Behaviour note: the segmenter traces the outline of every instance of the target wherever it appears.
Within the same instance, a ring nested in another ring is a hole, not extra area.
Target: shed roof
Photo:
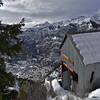
[[[91,33],[96,32],[100,32],[100,29],[95,29],[97,30],[93,30],[81,31],[70,32],[66,33],[64,38],[60,46],[60,50],[63,46],[63,45],[65,42],[67,38],[68,33],[69,34],[71,35],[80,34]]]
[[[94,32],[91,34],[92,33],[82,34],[78,34],[72,35],[73,40],[76,45],[77,48],[79,49],[80,53],[83,57],[83,61],[85,65],[90,64],[91,64],[95,63],[100,62],[100,32]]]

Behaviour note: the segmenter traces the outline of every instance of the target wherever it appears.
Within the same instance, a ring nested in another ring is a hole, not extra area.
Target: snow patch
[[[90,93],[89,92],[88,98],[95,98],[93,97],[98,98],[100,99],[100,89],[97,89],[95,90]]]
[[[63,97],[68,95],[68,91],[63,89],[60,85],[57,79],[55,79],[52,81],[52,85],[53,89],[57,96],[62,96]],[[62,98],[61,100],[63,100]]]
[[[15,90],[15,88],[13,87],[8,87],[8,90],[13,91],[11,90]]]
[[[82,99],[85,100],[100,100],[100,98],[84,98],[86,99]]]
[[[76,96],[70,92],[66,90],[63,89],[60,85],[57,79],[53,79],[55,80],[52,80],[51,84],[54,92],[55,92],[56,96],[53,98],[52,99],[50,98],[47,100],[81,100],[81,98]]]
[[[44,85],[46,86],[47,91],[49,91],[51,87],[50,85],[50,81],[46,80],[48,79],[46,77]]]
[[[55,40],[57,39],[57,38],[56,36],[51,39]]]

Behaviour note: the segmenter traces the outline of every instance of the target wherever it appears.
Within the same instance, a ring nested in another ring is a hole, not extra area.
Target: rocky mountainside
[[[81,17],[70,19],[65,21],[61,21],[53,23],[46,22],[42,24],[38,24],[29,28],[24,29],[24,32],[19,37],[24,40],[24,42],[22,46],[22,51],[17,58],[13,58],[12,62],[11,63],[7,63],[7,70],[9,73],[9,71],[18,76],[19,77],[26,78],[34,80],[37,80],[41,78],[47,73],[59,62],[60,58],[60,50],[59,48],[62,41],[66,33],[70,32],[86,30],[95,29],[99,29],[100,27],[100,18],[99,16],[95,16],[91,17],[79,16]]]

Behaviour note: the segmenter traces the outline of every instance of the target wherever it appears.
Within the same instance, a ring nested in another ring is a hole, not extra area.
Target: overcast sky
[[[3,21],[3,22],[8,23],[12,23],[19,22],[20,19],[24,17],[25,19],[26,17],[26,21],[30,22],[33,21],[33,23],[40,22],[38,21],[42,22],[48,20],[54,21],[59,20],[68,19],[66,18],[73,17],[82,15],[90,15],[88,16],[93,15],[99,13],[100,13],[100,0],[3,0],[4,4],[4,6],[2,7],[0,7],[0,19],[4,20]]]

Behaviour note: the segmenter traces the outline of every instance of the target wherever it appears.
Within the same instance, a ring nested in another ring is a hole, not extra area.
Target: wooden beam
[[[69,70],[73,73],[74,71],[72,68],[65,63],[63,61],[63,65]]]
[[[79,81],[78,80],[78,74],[69,66],[64,62],[62,62],[62,66],[63,64],[71,73],[70,79],[73,80]]]
[[[74,62],[68,57],[63,54],[65,53],[62,53],[61,56],[62,56],[73,65],[74,65]]]

